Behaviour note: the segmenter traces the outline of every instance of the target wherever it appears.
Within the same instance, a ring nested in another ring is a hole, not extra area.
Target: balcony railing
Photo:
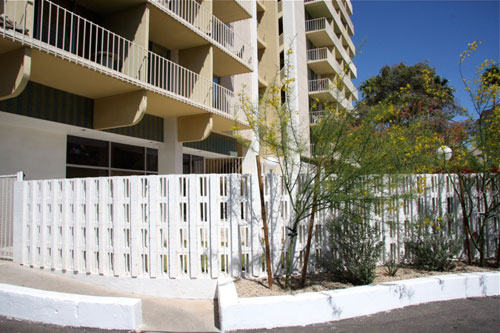
[[[232,115],[235,100],[232,92],[206,78],[148,50],[62,7],[47,0],[36,1],[37,6],[33,22],[33,32],[25,25],[8,18],[8,14],[14,17],[26,17],[27,10],[25,6],[22,15],[18,15],[17,10],[19,1],[3,0],[3,7],[9,9],[0,21],[0,35],[7,36],[44,51],[78,63],[84,66],[91,67],[107,74],[133,83],[145,85],[149,88],[160,93],[168,92]]]
[[[309,61],[313,61],[326,60],[328,57],[328,52],[329,52],[328,48],[316,48],[318,49],[313,49],[307,50],[307,60]]]
[[[229,157],[227,158],[205,158],[205,167],[204,174],[235,174],[233,173],[242,174],[242,169],[243,157]]]
[[[315,80],[309,80],[308,84],[309,92],[317,92],[326,91],[330,90],[334,88],[332,81],[329,79],[319,79]]]
[[[308,20],[306,22],[306,29],[305,27],[306,32],[321,30],[326,29],[327,23],[328,23],[326,19],[327,18],[316,18],[318,19],[314,19]]]
[[[324,112],[323,110],[316,110],[314,111],[310,111],[310,124],[315,124],[321,122]]]
[[[195,1],[191,0],[151,0],[161,5],[163,9],[188,23],[219,44],[224,48],[248,65],[252,64],[251,50],[250,45],[237,35],[230,26],[224,23],[208,11]]]

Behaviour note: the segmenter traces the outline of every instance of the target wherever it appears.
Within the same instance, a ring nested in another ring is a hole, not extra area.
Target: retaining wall
[[[96,327],[106,329],[125,329],[134,330],[139,328],[142,323],[142,306],[141,299],[117,297],[103,297],[61,293],[28,288],[4,284],[0,284],[0,315],[19,319],[42,322],[56,325],[86,327]]]
[[[437,276],[397,281],[387,283],[336,290],[295,295],[247,298],[239,298],[234,285],[231,279],[219,279],[217,291],[221,329],[225,330],[267,328],[308,325],[351,318],[429,302],[444,301],[463,298],[492,296],[500,294],[500,272],[488,272],[486,273],[469,273]]]

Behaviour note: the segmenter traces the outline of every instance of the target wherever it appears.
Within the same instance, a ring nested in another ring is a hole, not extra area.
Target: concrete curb
[[[307,325],[351,318],[429,302],[442,301],[472,297],[480,297],[500,295],[500,272],[481,272],[436,276],[406,280],[395,281],[388,283],[321,292],[282,296],[247,298],[239,298],[232,279],[222,279],[218,281],[217,292],[221,330],[252,329]]]
[[[0,284],[0,315],[20,319],[66,326],[89,327],[96,327],[106,329],[138,329],[142,322],[142,303],[140,299],[119,297],[106,297],[61,293],[4,284]]]

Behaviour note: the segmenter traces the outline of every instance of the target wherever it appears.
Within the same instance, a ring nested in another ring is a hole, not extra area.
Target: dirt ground
[[[268,287],[267,278],[251,279],[239,279],[235,281],[235,285],[239,297],[277,296],[282,295],[338,289],[349,288],[354,285],[338,282],[334,282],[331,276],[325,273],[318,274],[310,274],[307,279],[305,288],[298,290],[299,276],[292,277],[292,290],[286,290],[282,288],[284,280],[279,278],[275,278],[272,291]],[[376,278],[372,284],[408,279],[427,276],[471,272],[481,272],[495,270],[499,268],[483,268],[476,266],[467,265],[458,261],[456,267],[452,271],[446,272],[428,271],[416,269],[409,266],[403,266],[398,269],[396,276],[392,277],[387,274],[385,266],[377,267],[376,272]]]

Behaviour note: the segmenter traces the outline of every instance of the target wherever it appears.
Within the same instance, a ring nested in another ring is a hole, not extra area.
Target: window
[[[158,174],[158,150],[144,147],[123,144],[73,136],[67,136],[67,157],[66,178],[95,177]]]
[[[187,154],[183,154],[183,174],[189,174],[204,173],[204,158],[201,156]]]

